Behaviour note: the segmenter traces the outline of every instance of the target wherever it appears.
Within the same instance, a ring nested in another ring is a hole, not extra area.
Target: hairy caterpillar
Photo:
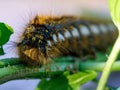
[[[117,34],[117,31],[113,24],[110,22],[106,22],[94,20],[89,20],[83,19],[76,17],[71,16],[55,17],[43,17],[37,16],[32,20],[30,22],[25,29],[25,32],[23,33],[23,37],[22,41],[18,44],[19,48],[20,61],[27,65],[33,65],[33,66],[46,64],[50,62],[51,59],[57,57],[62,56],[73,55],[71,56],[81,57],[88,56],[95,57],[96,50],[99,50],[105,52],[108,45],[112,44],[116,38]]]

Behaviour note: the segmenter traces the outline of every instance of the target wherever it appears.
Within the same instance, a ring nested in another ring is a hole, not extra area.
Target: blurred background
[[[104,19],[110,19],[110,16],[108,8],[107,0],[0,0],[0,22],[2,22],[6,23],[12,27],[13,27],[14,31],[14,33],[11,37],[9,42],[5,45],[4,44],[4,49],[6,54],[2,56],[0,56],[0,59],[10,57],[18,57],[17,50],[17,49],[14,43],[11,42],[19,42],[20,37],[24,31],[24,27],[26,26],[30,19],[34,17],[35,15],[39,15],[44,16],[44,15],[55,16],[70,15],[74,15],[82,17],[84,16],[91,17],[101,17]],[[15,81],[10,81],[4,84],[0,85],[0,90],[34,90],[39,81],[40,80],[13,80]],[[86,86],[92,89],[92,88],[95,89],[95,84],[92,82],[90,82],[85,85],[84,86],[83,88],[86,88]],[[109,84],[114,86],[118,85],[114,83],[119,83],[120,82],[115,82],[115,79],[111,79],[108,81],[112,82]],[[84,90],[86,89],[82,89]],[[10,52],[12,53],[9,53]]]
[[[92,17],[96,17],[98,20],[101,16],[101,18],[106,19],[110,19],[110,16],[108,8],[107,0],[72,0],[37,0],[33,1],[35,0],[0,0],[0,22],[2,22],[6,23],[11,26],[14,30],[14,34],[11,36],[9,44],[9,46],[11,42],[19,42],[20,37],[24,31],[25,26],[29,23],[29,19],[30,21],[34,16],[39,15],[43,16],[46,15],[54,17],[55,16],[72,15],[83,17],[83,16],[85,17],[86,16],[91,18]],[[13,48],[8,48],[8,44],[4,45],[5,52],[6,52],[5,56],[10,57],[16,57],[17,55],[17,53],[6,53],[12,50],[13,50],[17,51]],[[4,56],[0,56],[0,58],[4,58]],[[14,46],[16,45],[13,45],[10,47]],[[9,54],[11,55],[8,55]]]

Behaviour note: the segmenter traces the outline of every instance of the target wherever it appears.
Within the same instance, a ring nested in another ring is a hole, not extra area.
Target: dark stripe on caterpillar
[[[65,56],[70,55],[78,57],[83,57],[88,56],[95,57],[95,54],[97,50],[99,50],[105,52],[107,47],[114,42],[117,36],[117,31],[114,25],[110,22],[102,22],[90,20],[84,20],[80,18],[76,17],[65,17],[67,16],[51,18],[52,17],[42,17],[36,16],[28,25],[26,28],[24,33],[23,34],[23,40],[18,44],[19,50],[20,61],[27,65],[34,66],[46,64],[50,62],[53,58],[61,56]]]

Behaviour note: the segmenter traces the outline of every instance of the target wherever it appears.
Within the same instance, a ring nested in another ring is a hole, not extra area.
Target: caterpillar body
[[[95,57],[95,54],[97,50],[99,50],[105,52],[108,45],[112,44],[115,40],[117,36],[117,31],[114,25],[110,22],[105,22],[94,20],[89,20],[83,19],[76,17],[71,16],[55,17],[56,18],[48,17],[43,17],[37,16],[32,20],[31,20],[29,24],[26,26],[25,31],[22,36],[23,38],[19,44],[18,43],[19,51],[20,61],[27,65],[30,65],[34,66],[46,64],[50,62],[53,58],[61,56],[66,56],[70,55],[78,57],[83,57],[88,56]]]

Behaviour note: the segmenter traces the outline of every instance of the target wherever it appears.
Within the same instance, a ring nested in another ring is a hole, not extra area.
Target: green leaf
[[[0,47],[0,55],[3,55],[4,53],[3,47],[1,45]]]
[[[78,87],[83,84],[95,78],[96,78],[97,74],[97,72],[93,71],[87,71],[85,72],[79,72],[75,74],[67,76],[67,77],[69,81],[70,86],[73,88]]]
[[[67,72],[66,71],[63,75],[56,77],[51,78],[50,80],[44,79],[41,81],[36,89],[37,90],[79,90],[80,89],[80,85],[81,85],[93,79],[97,76],[97,73],[93,71],[88,71],[86,72],[79,72],[71,75]]]
[[[13,29],[11,27],[4,23],[0,23],[0,46],[4,44],[8,41],[10,36],[13,32]]]
[[[9,39],[11,34],[13,33],[13,29],[8,25],[4,23],[0,22],[0,55],[3,55],[4,53],[2,45],[3,45],[7,42],[8,42]]]
[[[120,0],[108,0],[109,4],[110,12],[113,20],[115,24],[119,29],[120,31]]]
[[[51,78],[50,80],[44,79],[39,83],[37,88],[35,89],[38,90],[72,90],[72,89],[68,82],[67,78],[63,75],[60,76]]]

